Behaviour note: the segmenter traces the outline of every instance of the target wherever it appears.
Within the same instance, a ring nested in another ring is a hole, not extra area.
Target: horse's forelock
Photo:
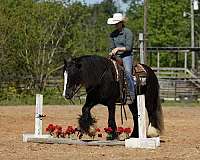
[[[71,57],[73,56],[69,56],[64,58],[64,62],[65,68],[68,64],[73,63],[75,62],[77,58]]]

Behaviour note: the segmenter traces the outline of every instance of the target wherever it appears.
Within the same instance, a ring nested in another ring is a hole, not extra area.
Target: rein
[[[124,67],[122,67],[123,63],[122,59],[117,57],[118,56],[109,56],[108,59],[110,59],[112,61],[113,60],[117,63],[119,68],[122,69],[123,72],[125,72]],[[123,126],[123,111],[124,113],[125,119],[127,122],[127,116],[125,108],[125,104],[123,103],[125,98],[124,95],[122,100],[123,102],[122,101],[120,109],[121,117],[121,123]],[[115,66],[116,71],[117,73],[117,69]]]
[[[79,86],[75,91],[72,97],[71,99],[70,97],[70,101],[74,104],[75,104],[73,100],[72,99],[79,91],[81,89],[82,85],[79,85]],[[79,97],[80,99],[80,96]]]

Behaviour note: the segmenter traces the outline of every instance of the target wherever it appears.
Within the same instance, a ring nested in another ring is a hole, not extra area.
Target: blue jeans
[[[134,83],[135,83],[132,75],[133,67],[133,56],[131,55],[129,56],[127,56],[122,58],[123,62],[124,70],[125,68],[125,73],[128,85],[130,96],[132,101],[133,100],[135,99],[135,88]]]

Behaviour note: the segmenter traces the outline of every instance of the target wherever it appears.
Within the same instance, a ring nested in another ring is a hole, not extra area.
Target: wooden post
[[[147,64],[147,34],[148,36],[147,31],[147,26],[148,12],[148,0],[144,0],[144,23],[143,27],[144,31],[144,47],[143,45],[144,49],[144,64]]]

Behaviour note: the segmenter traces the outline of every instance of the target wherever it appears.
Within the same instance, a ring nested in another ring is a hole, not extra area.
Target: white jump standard
[[[148,123],[149,123],[147,119],[148,116],[145,114],[147,114],[145,104],[145,96],[143,95],[138,95],[137,98],[138,117],[138,122],[139,134],[139,138],[130,138],[125,140],[125,147],[130,148],[138,148],[155,149],[160,146],[160,137],[148,138],[147,137],[147,133]]]
[[[44,135],[43,133],[42,135],[42,118],[45,117],[42,113],[43,105],[43,95],[39,94],[36,94],[36,100],[35,115],[35,133],[33,134],[23,134],[23,142],[27,142],[29,140],[27,139],[33,138],[31,139],[38,138],[48,138],[51,136],[48,134]]]

